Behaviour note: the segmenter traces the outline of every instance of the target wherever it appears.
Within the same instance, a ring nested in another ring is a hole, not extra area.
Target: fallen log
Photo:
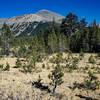
[[[51,89],[50,91],[49,86],[44,84],[40,82],[32,82],[32,86],[33,86],[42,90],[43,91],[51,92]]]

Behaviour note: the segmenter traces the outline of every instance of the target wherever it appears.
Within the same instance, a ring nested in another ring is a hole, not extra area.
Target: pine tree
[[[4,23],[3,27],[2,28],[1,36],[2,46],[2,51],[4,55],[9,55],[11,46],[11,44],[13,37],[12,31],[11,31],[9,26],[8,25]]]
[[[54,85],[53,91],[53,95],[54,94],[57,87],[58,86],[62,84],[63,82],[62,78],[64,74],[63,75],[62,69],[60,65],[60,58],[61,57],[57,56],[56,61],[56,65],[54,69],[52,70],[51,75],[50,73],[48,77],[52,80],[52,84]]]
[[[51,51],[51,53],[53,53],[57,51],[57,43],[58,45],[57,41],[57,37],[55,33],[55,30],[53,28],[51,32],[48,36],[48,45]]]
[[[78,18],[75,14],[71,13],[70,12],[62,22],[61,27],[61,33],[63,33],[68,37],[72,35],[74,32],[75,34],[76,29],[77,31],[78,25]]]
[[[90,30],[89,35],[89,40],[90,50],[91,52],[98,51],[98,48],[95,47],[100,43],[99,39],[100,37],[99,28],[99,24],[98,26],[95,19],[92,24],[91,25],[90,27],[89,25],[89,32]]]

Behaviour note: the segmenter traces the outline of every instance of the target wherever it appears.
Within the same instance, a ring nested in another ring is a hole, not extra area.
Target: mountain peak
[[[50,13],[48,14],[52,13],[56,13],[54,12],[49,10],[43,9],[41,10],[40,10],[35,14],[47,14]]]
[[[53,21],[51,20],[55,19],[55,21],[59,21],[59,20],[64,18],[65,17],[57,13],[44,9],[39,11],[36,13],[36,14],[44,18],[49,21]]]
[[[50,12],[52,11],[45,9],[41,9],[43,10],[39,10],[38,12]]]
[[[48,14],[51,15],[49,14],[60,16],[65,17],[55,12],[49,10],[43,9],[41,10],[40,10],[35,14],[39,14],[37,15],[42,14]]]
[[[61,22],[64,17],[64,16],[61,15],[51,11],[44,9],[42,10],[41,10],[34,14],[25,14],[20,16],[16,16],[11,18],[5,19],[4,20],[2,19],[0,20],[0,24],[3,24],[5,22],[10,25],[13,32],[17,33],[16,36],[18,36],[26,32],[26,34],[30,35],[34,30],[38,29],[39,26],[40,28],[41,22],[44,23],[48,23],[53,21],[54,19],[57,24],[61,23]]]

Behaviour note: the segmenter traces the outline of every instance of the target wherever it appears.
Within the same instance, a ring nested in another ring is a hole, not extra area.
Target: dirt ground
[[[94,64],[90,64],[88,61],[88,60],[91,55],[91,54],[85,54],[82,60],[79,61],[77,65],[78,65],[78,69],[74,71],[70,72],[64,70],[63,84],[57,87],[56,92],[56,96],[53,96],[52,94],[45,92],[47,91],[42,91],[38,88],[33,87],[32,84],[33,81],[37,81],[38,77],[41,76],[42,82],[45,84],[50,85],[51,80],[48,77],[48,76],[52,69],[52,64],[50,61],[55,55],[48,56],[43,62],[40,62],[36,63],[36,66],[37,70],[31,73],[25,73],[21,72],[19,68],[14,68],[15,64],[17,58],[1,58],[0,60],[0,64],[2,64],[6,65],[6,63],[9,63],[10,65],[10,71],[0,71],[0,100],[96,100],[100,100],[100,89],[93,90],[83,89],[85,88],[78,89],[80,88],[71,89],[70,87],[74,85],[72,84],[76,82],[78,83],[82,83],[87,76],[87,70],[92,70],[94,69],[90,67],[100,68],[100,58],[96,58],[96,63]],[[68,58],[68,54],[63,53],[63,59],[67,59]],[[99,81],[100,81],[100,74],[98,71],[95,75],[97,76]],[[80,55],[78,54],[73,54],[72,53],[73,57],[77,57]],[[84,69],[87,65],[88,67],[89,68],[84,71],[83,69],[82,71],[82,67]],[[62,63],[62,66],[64,66],[66,65],[66,61],[65,63]],[[45,68],[42,68],[43,64],[45,65]],[[81,95],[84,97],[79,97],[79,95]],[[96,56],[96,54],[92,54],[94,56]],[[86,97],[90,97],[88,98],[86,99]],[[50,86],[51,88],[53,87],[51,86]],[[97,71],[99,70],[98,68]]]

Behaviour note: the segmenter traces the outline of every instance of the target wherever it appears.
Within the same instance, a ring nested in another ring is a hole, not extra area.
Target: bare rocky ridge
[[[30,27],[33,28],[30,30],[34,30],[37,26],[38,28],[38,25],[40,22],[44,23],[48,22],[52,22],[54,19],[56,23],[61,23],[61,22],[64,17],[64,16],[61,15],[51,11],[45,10],[41,10],[36,13],[34,14],[27,14],[20,16],[18,16],[10,18],[4,19],[0,19],[0,25],[1,27],[3,23],[7,23],[7,24],[11,25],[12,31],[13,31],[18,34],[15,35],[18,36],[22,33],[25,32],[25,31],[30,29]],[[31,31],[29,31],[28,30],[27,35],[31,35]],[[37,24],[35,23],[36,21],[37,23]],[[29,25],[33,25],[31,26]]]
[[[37,22],[43,21],[50,22],[48,21],[53,21],[53,19],[57,22],[59,23],[60,20],[64,18],[64,16],[57,14],[57,13],[46,10],[40,10],[40,11],[34,14],[28,14],[24,15],[11,18],[8,19],[8,22],[11,23],[15,23],[28,22],[32,22],[36,21]]]

